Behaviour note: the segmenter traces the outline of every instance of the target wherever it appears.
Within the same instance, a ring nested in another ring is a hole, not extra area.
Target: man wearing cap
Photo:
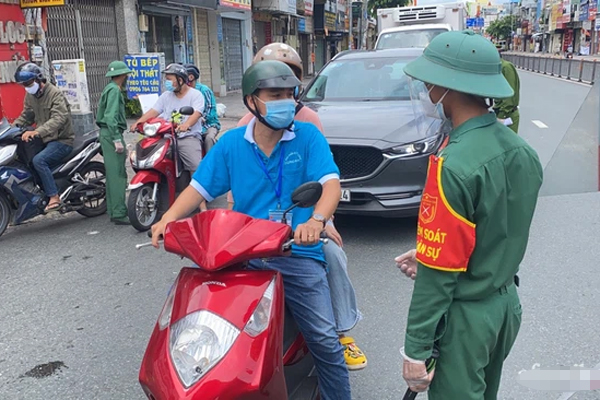
[[[112,78],[103,91],[99,103],[96,122],[100,129],[100,137],[106,172],[106,190],[107,210],[112,222],[118,225],[128,225],[129,221],[127,216],[126,199],[127,175],[125,164],[126,160],[125,143],[123,137],[123,131],[127,128],[124,99],[121,90],[125,85],[128,75],[132,72],[123,61],[113,61],[109,65],[106,77]]]
[[[516,133],[518,133],[518,130],[520,118],[519,106],[520,96],[520,80],[515,66],[510,62],[501,58],[502,66],[502,73],[514,92],[513,96],[505,99],[495,99],[494,102],[493,109],[499,120]],[[500,54],[503,50],[499,50]]]
[[[419,392],[429,389],[429,399],[491,400],[497,398],[503,363],[514,343],[521,323],[521,307],[516,287],[518,280],[516,276],[527,246],[530,226],[542,180],[542,169],[537,154],[526,142],[497,120],[495,114],[489,112],[489,99],[512,97],[513,90],[503,76],[501,60],[492,43],[470,31],[454,31],[438,35],[424,51],[423,55],[405,67],[405,73],[416,80],[413,92],[424,112],[433,117],[451,121],[452,127],[447,145],[436,154],[431,156],[418,219],[416,250],[409,251],[396,259],[398,266],[415,281],[403,350],[403,375],[411,390]],[[428,373],[424,361],[432,356],[434,347],[439,348],[439,359],[434,370]]]

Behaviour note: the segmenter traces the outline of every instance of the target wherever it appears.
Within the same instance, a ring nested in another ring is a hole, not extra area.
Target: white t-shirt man
[[[156,103],[152,108],[160,114],[159,117],[169,121],[171,120],[171,115],[173,111],[177,112],[183,107],[187,106],[192,107],[195,111],[199,111],[204,117],[205,105],[204,97],[200,91],[190,87],[187,92],[182,98],[178,98],[174,92],[167,91],[162,94]],[[203,121],[201,117],[195,124],[191,126],[189,131],[180,133],[177,138],[183,138],[193,136],[201,140],[202,138],[202,127]],[[182,116],[180,124],[184,123],[190,116]]]

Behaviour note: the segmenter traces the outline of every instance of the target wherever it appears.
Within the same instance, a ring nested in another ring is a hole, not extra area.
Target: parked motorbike
[[[0,236],[4,233],[9,223],[18,224],[39,215],[44,214],[49,198],[43,191],[39,177],[32,164],[33,152],[28,150],[34,143],[27,144],[20,139],[25,130],[33,130],[33,128],[12,127],[4,118],[0,123]],[[93,131],[85,135],[76,138],[72,152],[63,159],[62,163],[53,169],[53,175],[58,187],[62,205],[59,212],[64,213],[75,211],[87,217],[94,217],[106,213],[105,168],[103,162],[91,161],[101,150],[97,131]],[[39,144],[41,148],[41,140],[37,138]]]
[[[136,173],[129,184],[128,215],[132,226],[139,231],[146,231],[159,220],[174,202],[178,194],[189,185],[191,177],[188,171],[184,171],[178,155],[177,144],[177,114],[191,116],[195,110],[191,107],[182,107],[178,113],[174,111],[170,121],[160,118],[153,118],[142,124],[138,124],[136,131],[143,134],[144,138],[137,143],[135,151],[131,152],[130,161],[133,168]]]
[[[246,262],[252,259],[286,256],[290,254],[293,241],[292,231],[288,224],[253,218],[241,213],[222,209],[207,211],[186,219],[168,224],[164,236],[164,247],[166,251],[188,258],[200,268],[182,268],[168,295],[151,337],[142,362],[139,381],[147,397],[152,400],[181,399],[191,400],[236,399],[316,400],[320,398],[313,360],[294,320],[284,306],[284,290],[281,274],[275,271],[253,271],[245,269]],[[322,188],[316,181],[300,186],[292,195],[293,205],[284,215],[296,207],[312,207],[321,196]]]

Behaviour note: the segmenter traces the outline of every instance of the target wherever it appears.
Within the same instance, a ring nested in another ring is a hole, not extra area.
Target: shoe
[[[111,222],[115,223],[117,225],[130,225],[130,221],[129,221],[128,217],[122,217],[120,218],[111,218]]]
[[[364,369],[367,365],[367,360],[366,356],[360,349],[356,344],[352,337],[340,337],[340,342],[344,348],[344,356],[348,369],[352,371],[360,370]]]

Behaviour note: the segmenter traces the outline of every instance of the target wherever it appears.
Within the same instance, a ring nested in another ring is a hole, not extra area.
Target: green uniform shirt
[[[520,89],[520,80],[516,69],[514,65],[508,61],[502,59],[502,73],[505,78],[514,91],[514,95],[512,97],[505,99],[499,99],[494,101],[494,110],[496,113],[498,118],[503,119],[510,117],[513,112],[516,111],[516,108],[519,104],[520,97],[519,93]]]
[[[430,268],[419,263],[409,314],[405,342],[406,356],[419,360],[426,360],[431,354],[439,323],[443,320],[452,301],[472,301],[488,297],[505,285],[512,283],[526,250],[530,226],[537,200],[543,173],[537,154],[523,139],[498,122],[494,114],[490,113],[472,119],[451,131],[448,144],[439,155],[444,159],[441,175],[442,185],[449,204],[458,214],[475,224],[476,242],[466,272],[448,272]],[[468,336],[468,326],[464,333]]]
[[[104,88],[98,106],[96,122],[99,127],[109,129],[112,141],[121,140],[123,131],[127,129],[125,108],[125,104],[121,89],[117,84],[112,81]]]

